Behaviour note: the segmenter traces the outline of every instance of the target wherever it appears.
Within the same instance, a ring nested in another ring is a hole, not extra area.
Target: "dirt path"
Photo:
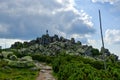
[[[39,75],[36,80],[56,80],[52,75],[52,67],[45,65],[47,64],[41,63],[39,64],[41,71],[40,69]]]

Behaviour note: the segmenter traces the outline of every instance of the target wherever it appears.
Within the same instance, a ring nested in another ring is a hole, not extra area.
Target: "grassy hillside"
[[[6,65],[8,64],[4,61],[2,60],[0,60],[0,80],[35,80],[38,75],[38,72],[40,71],[31,71],[30,69],[24,68],[12,68]]]
[[[107,68],[105,71],[104,68],[103,61],[99,61],[92,58],[76,56],[64,55],[56,57],[52,64],[53,69],[58,78],[58,80],[119,80],[120,78],[120,62],[114,62],[116,63],[108,62],[107,63]]]
[[[49,64],[52,66],[54,74],[55,74],[58,79],[59,80],[120,80],[120,61],[118,60],[118,56],[115,55],[108,50],[110,49],[103,49],[102,47],[100,51],[97,49],[87,45],[82,45],[81,41],[75,42],[74,38],[71,38],[71,40],[63,38],[64,37],[58,37],[57,35],[51,36],[47,35],[43,35],[42,37],[35,39],[37,40],[32,40],[29,42],[19,43],[21,42],[15,42],[10,48],[0,52],[0,80],[6,80],[4,79],[10,80],[8,79],[17,80],[35,80],[36,75],[37,77],[38,71],[39,69],[36,71],[31,71],[30,67],[31,68],[38,68],[35,64],[35,61],[44,62]],[[103,51],[105,54],[105,60],[107,65],[107,69],[105,71],[104,66]]]

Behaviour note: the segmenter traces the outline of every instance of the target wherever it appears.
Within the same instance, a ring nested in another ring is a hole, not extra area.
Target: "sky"
[[[83,44],[91,45],[96,48],[100,49],[102,45],[101,44],[100,32],[99,23],[98,10],[100,10],[101,11],[102,23],[104,40],[105,44],[105,48],[107,48],[113,53],[119,56],[120,56],[120,21],[120,0],[0,0],[0,44],[3,48],[8,47],[12,44],[17,41],[21,41],[22,42],[31,40],[41,36],[48,30],[49,31],[49,35],[53,36],[55,34],[62,36],[69,39],[73,37],[74,39],[75,37],[76,41],[80,40]]]

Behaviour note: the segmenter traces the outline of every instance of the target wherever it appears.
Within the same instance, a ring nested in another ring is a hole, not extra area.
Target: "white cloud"
[[[96,45],[97,44],[96,40],[90,39],[88,39],[88,44],[91,45]]]
[[[92,0],[92,2],[96,2],[107,3],[113,4],[117,2],[119,0]]]
[[[80,11],[75,8],[76,4],[75,4],[74,0],[48,0],[50,1],[46,0],[19,0],[21,1],[15,0],[6,0],[8,1],[2,0],[0,3],[0,22],[1,22],[9,26],[9,30],[8,28],[2,29],[7,30],[7,36],[5,33],[2,35],[0,35],[0,37],[13,38],[26,39],[30,39],[41,35],[46,31],[44,30],[48,29],[50,34],[61,33],[65,34],[63,35],[81,34],[87,34],[92,33],[94,32],[93,25],[92,20],[91,22],[91,17],[83,10]],[[57,34],[60,35],[62,34]]]
[[[76,41],[80,41],[84,44],[91,44],[92,45],[94,41],[95,42],[96,41],[88,38],[91,38],[91,35],[86,35],[88,34],[83,35],[77,34],[73,34],[69,36],[71,38],[75,38]],[[92,42],[92,43],[91,43],[91,42]]]
[[[2,48],[8,48],[12,45],[10,44],[14,44],[14,42],[19,42],[17,41],[22,42],[26,41],[26,40],[14,39],[6,39],[2,38],[1,40],[0,38],[0,46],[2,46]]]
[[[107,29],[105,33],[105,42],[109,44],[120,44],[120,30],[112,29],[114,30]]]

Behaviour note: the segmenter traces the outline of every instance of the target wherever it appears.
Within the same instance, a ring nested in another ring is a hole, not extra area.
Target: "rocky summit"
[[[19,42],[15,42],[11,47],[11,49],[16,50],[20,53],[19,54],[23,55],[36,54],[40,54],[50,56],[55,56],[61,53],[61,52],[63,53],[64,52],[65,54],[74,55],[89,57],[96,59],[103,60],[103,50],[104,52],[107,60],[108,59],[111,57],[114,58],[115,61],[118,60],[118,56],[115,56],[117,55],[111,53],[108,49],[105,49],[101,48],[100,52],[98,49],[94,48],[91,46],[85,45],[81,45],[83,44],[79,41],[76,42],[74,38],[68,39],[65,38],[61,36],[60,38],[59,36],[55,34],[54,36],[50,36],[48,33],[48,31],[45,32],[47,33],[41,36],[42,37],[38,37],[34,40],[29,41],[31,42],[25,42],[23,43]]]

